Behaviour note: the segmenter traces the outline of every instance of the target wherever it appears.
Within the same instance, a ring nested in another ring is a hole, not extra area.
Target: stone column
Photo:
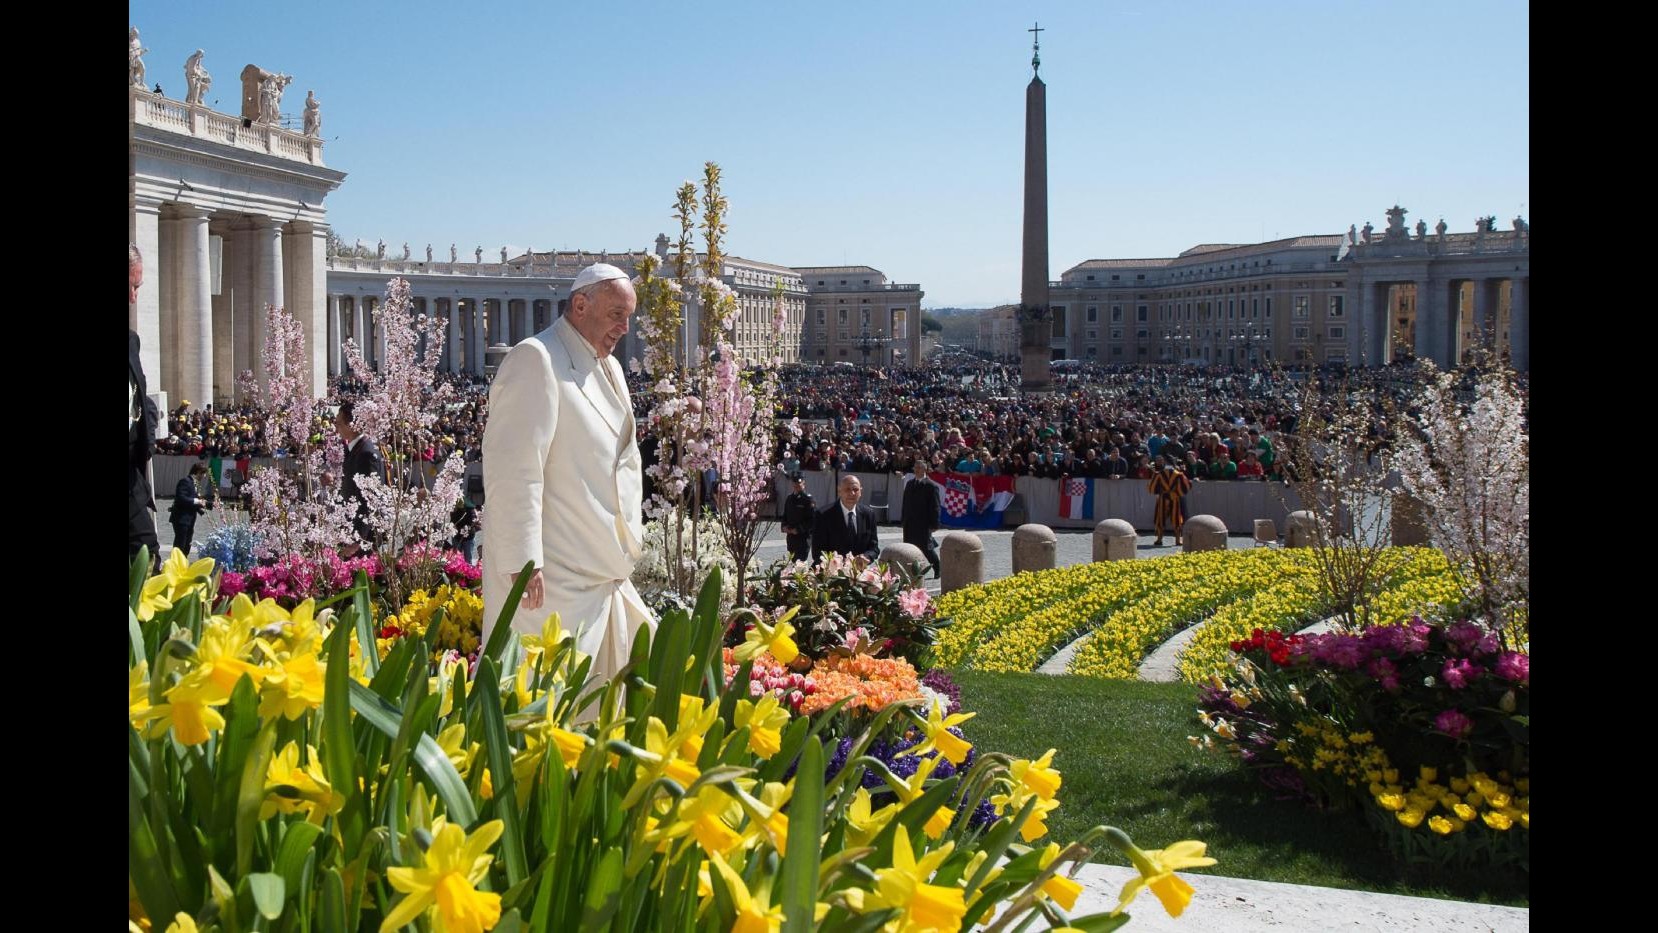
[[[232,228],[235,261],[231,307],[233,326],[233,355],[231,393],[237,396],[240,376],[243,372],[256,370],[258,366],[255,345],[255,292],[258,240],[249,220],[239,220]]]
[[[462,358],[462,343],[461,322],[456,299],[444,299],[447,303],[446,313],[448,322],[446,339],[447,351],[445,362],[445,370],[451,373],[459,373],[463,371]]]
[[[210,234],[221,238],[221,276],[219,293],[211,297],[213,398],[216,407],[224,407],[233,398],[235,378],[235,350],[234,301],[237,294],[236,278],[237,260],[233,231],[222,222],[216,231],[210,228]]]
[[[254,258],[254,301],[250,310],[252,316],[253,352],[252,365],[258,385],[263,389],[267,388],[269,380],[265,367],[268,338],[267,307],[285,307],[283,254],[281,221],[270,217],[255,217],[252,233],[255,245]]]
[[[485,299],[471,299],[472,304],[471,335],[468,364],[469,372],[480,377],[484,374],[486,338],[485,315]]]
[[[329,295],[327,300],[328,304],[328,376],[339,377],[343,371],[342,345],[344,340],[341,295]]]
[[[373,302],[371,317],[373,321],[375,338],[374,344],[375,352],[375,366],[377,371],[384,372],[387,364],[387,352],[386,327],[388,311],[384,303],[377,298]]]
[[[175,406],[180,397],[178,357],[179,335],[179,306],[178,287],[180,264],[180,228],[177,214],[170,212],[160,218],[158,241],[154,263],[146,256],[145,287],[155,290],[159,304],[159,369],[153,373],[146,366],[146,376],[152,391],[164,391]]]
[[[1449,335],[1450,319],[1455,316],[1447,312],[1447,283],[1427,277],[1416,282],[1416,324],[1414,353],[1418,359],[1432,359],[1443,368],[1448,349],[1446,339]]]
[[[295,221],[292,225],[292,235],[287,238],[292,261],[289,271],[292,287],[287,294],[287,310],[297,319],[304,337],[305,357],[311,394],[315,398],[325,397],[328,389],[329,348],[327,344],[328,320],[326,281],[326,253],[328,230],[326,225],[305,221]]]
[[[178,342],[171,352],[176,357],[177,391],[181,399],[187,399],[198,409],[213,401],[213,331],[210,257],[209,252],[208,211],[197,207],[180,205],[175,229],[179,236],[178,255],[180,260],[174,290],[177,303]]]
[[[1529,277],[1512,279],[1509,334],[1511,366],[1518,371],[1529,371]]]
[[[1489,346],[1492,338],[1487,327],[1487,318],[1495,304],[1492,300],[1491,290],[1498,280],[1490,279],[1474,279],[1473,284],[1473,296],[1472,315],[1475,346],[1482,349]]]

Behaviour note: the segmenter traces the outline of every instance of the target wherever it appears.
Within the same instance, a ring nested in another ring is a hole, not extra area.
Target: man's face
[[[838,487],[838,493],[841,504],[848,509],[854,508],[858,503],[861,497],[861,482],[854,477],[849,477],[841,482]]]
[[[129,264],[129,304],[136,303],[138,291],[143,282],[143,264],[139,262]]]
[[[637,297],[631,282],[619,279],[606,282],[589,292],[574,297],[571,311],[572,323],[601,355],[608,355],[627,333],[631,317],[636,307]]]
[[[350,423],[346,418],[343,412],[338,412],[334,419],[334,425],[337,433],[344,437],[350,432]]]

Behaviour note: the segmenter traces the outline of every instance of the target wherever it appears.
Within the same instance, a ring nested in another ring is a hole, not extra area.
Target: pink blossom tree
[[[1529,638],[1529,443],[1524,402],[1512,371],[1495,365],[1474,372],[1471,398],[1460,398],[1456,376],[1428,368],[1428,384],[1418,401],[1418,417],[1403,424],[1395,461],[1405,490],[1422,504],[1434,542],[1461,568],[1467,595],[1506,637]]]
[[[241,380],[246,394],[266,411],[265,435],[273,447],[285,448],[288,455],[275,466],[255,468],[244,488],[259,543],[255,553],[259,558],[317,557],[351,535],[351,522],[337,490],[324,480],[331,472],[336,476],[344,453],[335,445],[325,445],[317,424],[323,408],[312,396],[304,333],[300,323],[282,307],[266,306],[265,380],[262,388],[248,371]]]
[[[388,283],[385,300],[373,311],[375,326],[384,336],[385,350],[379,371],[369,367],[354,339],[345,342],[345,359],[354,378],[367,387],[365,397],[354,405],[354,425],[379,444],[389,476],[361,476],[356,483],[364,499],[366,524],[374,531],[393,606],[400,605],[405,594],[398,555],[407,547],[432,538],[445,539],[452,509],[461,496],[464,465],[459,452],[452,452],[429,483],[424,474],[423,454],[435,444],[435,423],[453,388],[435,377],[447,323],[440,318],[411,315],[412,301],[408,281],[396,277]]]

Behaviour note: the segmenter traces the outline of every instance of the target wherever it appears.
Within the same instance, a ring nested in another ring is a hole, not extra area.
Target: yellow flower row
[[[1180,664],[1182,680],[1192,683],[1204,683],[1214,674],[1228,674],[1232,663],[1230,642],[1247,639],[1256,628],[1267,630],[1297,628],[1322,611],[1327,601],[1327,590],[1309,549],[1280,552],[1294,555],[1295,565],[1303,571],[1290,575],[1264,592],[1215,612],[1182,653]],[[1371,617],[1389,624],[1403,622],[1414,613],[1457,602],[1461,592],[1443,553],[1427,547],[1402,548],[1407,558],[1386,587],[1371,602]]]
[[[1202,559],[1170,560],[1152,596],[1105,618],[1080,644],[1070,666],[1070,673],[1117,679],[1135,679],[1146,655],[1178,630],[1229,603],[1264,589],[1286,575],[1309,572],[1298,565],[1295,553],[1281,550],[1258,550],[1240,552],[1205,552],[1181,557]]]

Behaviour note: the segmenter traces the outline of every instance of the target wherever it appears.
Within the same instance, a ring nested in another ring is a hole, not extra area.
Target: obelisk
[[[1026,118],[1022,271],[1020,304],[1022,385],[1026,389],[1045,389],[1050,383],[1050,349],[1052,327],[1049,317],[1047,194],[1045,125],[1045,86],[1039,76],[1039,34],[1041,30],[1038,24],[1033,27],[1033,77],[1027,88]]]

